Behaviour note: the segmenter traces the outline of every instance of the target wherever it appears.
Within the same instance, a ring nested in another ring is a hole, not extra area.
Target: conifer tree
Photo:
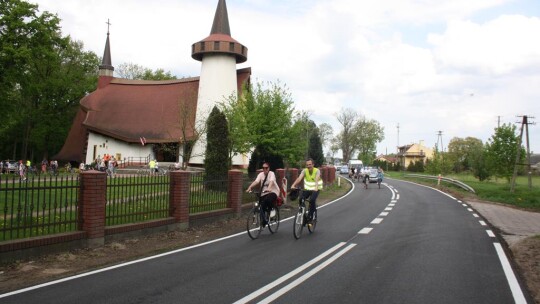
[[[228,147],[230,143],[229,139],[229,135],[226,117],[218,108],[214,106],[207,120],[207,142],[204,165],[207,177],[226,177],[228,170],[230,167],[228,153]]]

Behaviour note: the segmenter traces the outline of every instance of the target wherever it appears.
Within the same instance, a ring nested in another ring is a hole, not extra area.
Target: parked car
[[[341,166],[339,170],[340,174],[348,174],[349,170],[349,169],[347,165],[342,165],[344,166]]]
[[[6,160],[4,162],[4,166],[2,174],[3,173],[16,173],[18,170],[18,165],[16,161],[12,161]]]

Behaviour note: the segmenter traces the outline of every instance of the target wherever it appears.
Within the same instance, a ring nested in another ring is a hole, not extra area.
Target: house
[[[394,165],[398,163],[398,158],[390,155],[384,155],[382,154],[376,157],[375,161],[387,162],[389,164],[390,164]]]
[[[433,149],[424,146],[422,141],[419,143],[415,143],[398,147],[398,152],[397,157],[399,162],[403,168],[407,168],[410,164],[417,161],[421,161],[425,164],[428,159],[432,159],[434,153]]]

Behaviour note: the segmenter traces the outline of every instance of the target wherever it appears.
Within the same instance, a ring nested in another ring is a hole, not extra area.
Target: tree
[[[337,118],[342,127],[341,131],[335,138],[335,142],[341,149],[343,153],[343,158],[344,162],[348,162],[353,156],[355,151],[359,151],[359,158],[366,164],[371,163],[375,157],[374,153],[376,146],[376,144],[384,139],[384,130],[377,121],[368,119],[363,116],[358,115],[353,109],[342,109]]]
[[[317,128],[315,128],[311,134],[309,140],[309,158],[313,159],[314,161],[314,166],[318,167],[324,164],[325,160],[323,152],[321,140],[319,136],[319,133]]]
[[[427,161],[424,167],[425,171],[430,174],[435,175],[442,174],[444,175],[449,174],[452,168],[452,163],[446,160],[445,161],[445,156],[443,152],[439,151],[437,145],[436,147],[435,145],[434,150],[433,158]]]
[[[232,160],[234,156],[239,155],[246,154],[250,152],[254,144],[253,136],[248,127],[247,120],[248,112],[244,96],[247,94],[247,90],[245,86],[243,88],[243,94],[239,97],[235,94],[233,94],[227,98],[224,102],[219,103],[220,110],[223,112],[227,119],[230,137],[229,150],[228,152],[229,156],[229,162],[232,166]]]
[[[355,132],[357,137],[359,154],[358,158],[362,160],[364,164],[371,164],[376,157],[376,152],[374,152],[376,149],[376,144],[384,139],[384,128],[380,126],[378,122],[374,120],[369,120],[362,116],[356,123],[355,128]]]
[[[38,6],[19,0],[0,1],[0,105],[3,117],[9,117],[0,128],[0,136],[4,142],[14,143],[12,148],[5,144],[1,149],[0,153],[5,153],[12,149],[14,158],[18,154],[20,159],[37,158],[59,150],[63,144],[61,140],[66,136],[72,119],[78,107],[78,101],[96,86],[98,58],[94,53],[84,51],[82,42],[72,41],[69,36],[63,37],[60,30],[60,18],[46,11],[39,15]]]
[[[182,160],[182,168],[186,169],[189,162],[192,156],[203,156],[201,155],[193,155],[193,150],[197,142],[201,141],[201,134],[206,133],[207,123],[201,119],[198,120],[196,114],[197,109],[195,104],[186,102],[182,98],[178,102],[180,103],[179,124],[181,134],[181,138],[179,138],[180,147],[178,152],[179,156],[179,161]],[[205,117],[205,115],[200,115],[200,117]],[[201,144],[205,144],[205,142],[201,142]]]
[[[471,161],[471,154],[479,148],[481,149],[483,148],[483,144],[481,140],[473,137],[462,138],[454,137],[449,141],[448,147],[447,160],[453,162],[453,170],[457,173],[468,170],[472,170]]]
[[[226,117],[216,106],[214,106],[207,120],[207,140],[205,158],[204,164],[206,176],[215,177],[222,177],[226,176],[229,168],[229,157],[228,155],[229,135]]]
[[[328,145],[332,143],[331,142],[333,138],[333,129],[331,125],[326,123],[323,123],[318,126],[320,140],[323,147]]]
[[[342,151],[343,155],[343,162],[346,163],[350,160],[352,155],[357,149],[358,145],[358,141],[354,130],[357,116],[354,110],[350,109],[342,109],[341,112],[336,115],[337,120],[341,124],[342,128],[340,132],[336,137],[336,143]]]
[[[172,75],[170,71],[166,72],[162,69],[157,69],[154,71],[148,68],[129,62],[131,63],[123,63],[119,65],[115,72],[121,78],[129,79],[148,80],[172,80],[177,79],[176,76]]]
[[[494,174],[499,177],[506,178],[509,183],[512,176],[517,153],[517,147],[519,143],[519,139],[516,133],[516,125],[504,124],[503,125],[495,129],[495,133],[488,141],[486,146],[488,162],[493,169]],[[525,153],[524,152],[520,154],[522,155],[520,162],[523,162]]]
[[[243,94],[246,110],[245,115],[245,119],[249,132],[252,143],[252,147],[256,147],[269,155],[285,159],[289,158],[295,151],[296,130],[292,130],[292,118],[294,110],[293,103],[289,92],[286,86],[282,86],[278,83],[266,83],[266,86],[260,83],[246,89]],[[259,168],[263,164],[260,161],[250,168]]]
[[[489,159],[487,151],[487,144],[485,149],[484,146],[479,147],[475,147],[469,151],[469,162],[471,166],[473,175],[481,181],[488,180],[492,174],[492,168],[490,167],[488,159]]]

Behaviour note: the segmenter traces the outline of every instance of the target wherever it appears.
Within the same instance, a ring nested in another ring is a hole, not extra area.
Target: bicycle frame
[[[301,236],[303,228],[307,224],[309,232],[312,233],[314,232],[317,221],[317,208],[315,205],[315,209],[313,212],[313,216],[312,220],[308,223],[309,205],[311,204],[310,197],[311,196],[304,198],[304,194],[307,190],[300,190],[299,197],[299,206],[298,211],[295,216],[293,226],[293,236],[298,240]],[[306,200],[310,204],[306,206]]]

